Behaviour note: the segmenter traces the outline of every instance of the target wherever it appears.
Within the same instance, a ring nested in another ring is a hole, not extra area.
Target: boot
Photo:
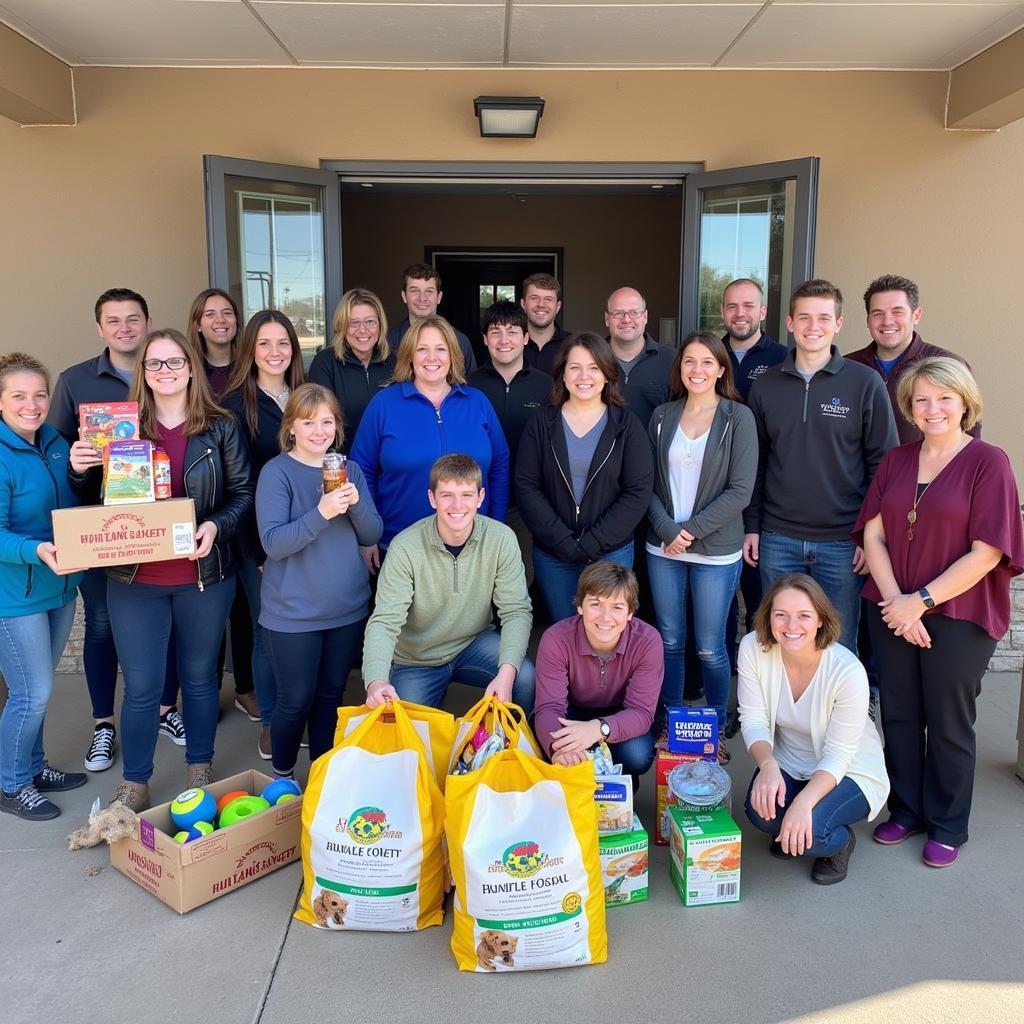
[[[849,828],[850,837],[847,845],[832,856],[817,858],[814,863],[811,875],[813,882],[822,885],[829,885],[841,882],[847,877],[848,865],[856,844],[856,837],[853,829]]]
[[[150,805],[148,784],[132,782],[123,779],[118,786],[112,799],[111,803],[120,803],[137,813],[148,809]]]
[[[190,789],[195,788],[202,788],[213,784],[215,780],[211,764],[188,764],[186,767],[186,788]]]

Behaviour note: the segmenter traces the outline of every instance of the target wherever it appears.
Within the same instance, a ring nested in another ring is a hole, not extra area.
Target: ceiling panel
[[[299,62],[322,64],[429,66],[448,65],[500,65],[502,61],[505,8],[503,1],[486,5],[448,4],[384,4],[270,3],[257,0],[252,5]]]
[[[1016,3],[994,4],[858,4],[818,3],[780,3],[769,7],[720,63],[724,67],[781,67],[804,68],[855,67],[950,68],[949,55],[966,41],[991,30],[1021,10]]]
[[[716,5],[584,6],[576,4],[560,6],[515,3],[512,13],[510,43],[510,62],[514,65],[532,64],[570,66],[699,66],[712,64],[762,6],[756,3],[731,3]]]

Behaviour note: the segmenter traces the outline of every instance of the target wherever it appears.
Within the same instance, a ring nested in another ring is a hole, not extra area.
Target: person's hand
[[[512,665],[501,665],[496,675],[485,689],[485,696],[493,696],[505,704],[511,702],[513,688],[516,676],[516,671]]]
[[[378,544],[368,546],[360,546],[359,551],[360,555],[364,562],[370,575],[376,575],[380,567],[380,552]]]
[[[693,535],[685,530],[680,530],[680,532],[671,544],[663,545],[663,549],[666,555],[676,555],[681,554],[687,550],[692,543],[694,539]]]
[[[197,529],[195,535],[196,550],[188,557],[192,560],[197,560],[205,557],[210,554],[218,532],[218,526],[213,521],[205,521]]]
[[[869,569],[865,553],[862,547],[856,545],[852,563],[852,567],[854,572],[859,575],[868,575]]]
[[[339,515],[346,513],[351,506],[357,504],[359,499],[358,488],[352,483],[347,483],[334,490],[323,494],[318,504],[318,510],[325,519],[330,520]]]
[[[753,783],[750,796],[752,809],[764,820],[775,820],[777,808],[785,807],[786,795],[785,783],[777,763],[773,758],[761,768]]]
[[[56,574],[62,574],[61,570],[58,568],[56,556],[56,546],[50,542],[41,542],[37,547],[37,554],[41,562],[49,568]]]
[[[400,698],[396,690],[388,681],[381,679],[370,681],[367,687],[366,698],[366,705],[371,708],[375,708],[385,703],[389,703]]]
[[[903,636],[909,627],[920,620],[926,608],[923,600],[918,593],[911,595],[902,594],[887,600],[879,602],[883,620],[889,628],[898,636]]]
[[[88,441],[78,440],[71,446],[69,459],[72,469],[80,475],[95,467],[102,465],[102,453],[92,446]]]
[[[600,724],[596,719],[582,722],[561,718],[557,719],[563,727],[552,732],[552,758],[557,753],[577,753],[585,755],[585,752],[602,738]]]
[[[813,845],[812,806],[798,795],[783,817],[778,838],[778,842],[783,852],[795,856],[801,855]]]
[[[931,649],[931,641],[930,636],[922,621],[918,621],[907,628],[903,635],[903,639],[913,645],[927,649]]]
[[[552,752],[551,758],[552,764],[555,764],[570,767],[582,763],[588,760],[587,756],[585,752],[560,752]]]
[[[744,536],[742,551],[744,561],[752,567],[757,567],[759,560],[759,533],[749,533]]]

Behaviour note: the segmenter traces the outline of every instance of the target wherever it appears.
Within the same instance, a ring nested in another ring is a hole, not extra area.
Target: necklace
[[[912,542],[915,536],[914,527],[918,519],[917,510],[918,505],[934,480],[968,442],[970,436],[965,436],[939,470],[923,487],[918,490],[912,504],[912,508],[907,513],[906,518],[908,525],[906,536],[908,542]]]
[[[258,385],[261,391],[273,400],[282,408],[290,393],[290,388],[287,384],[280,393],[276,394],[271,391],[262,385]]]

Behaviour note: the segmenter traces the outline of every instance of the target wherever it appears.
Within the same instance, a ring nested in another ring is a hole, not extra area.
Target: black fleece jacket
[[[366,408],[373,397],[390,383],[394,371],[395,359],[393,351],[385,360],[372,360],[367,367],[348,351],[342,361],[338,359],[332,347],[327,347],[315,354],[307,375],[308,382],[320,384],[335,394],[341,405],[344,422],[344,441],[341,451],[347,454]]]

